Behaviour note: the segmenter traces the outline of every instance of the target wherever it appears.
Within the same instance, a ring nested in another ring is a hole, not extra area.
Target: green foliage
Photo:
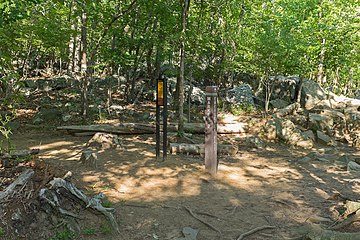
[[[111,202],[107,200],[108,201],[103,201],[101,205],[106,208],[108,208],[112,207],[112,203]]]
[[[110,234],[112,232],[112,228],[109,222],[104,222],[100,225],[99,230],[102,234]]]
[[[255,113],[256,112],[256,108],[248,103],[244,102],[244,103],[237,104],[235,105],[231,105],[229,111],[235,116],[239,116],[245,114],[251,113]]]
[[[5,230],[4,229],[0,227],[0,237],[6,236],[5,235]]]
[[[85,235],[96,235],[97,231],[96,229],[91,228],[87,228],[85,229],[81,232]]]
[[[75,233],[74,233],[71,231],[67,229],[64,229],[64,230],[56,232],[54,236],[49,239],[50,240],[71,240],[75,239]]]
[[[11,129],[8,125],[13,118],[13,116],[8,114],[2,115],[0,113],[0,135],[1,133],[0,140],[0,153],[5,153],[3,152],[9,153],[14,147],[11,142],[11,141],[10,137],[12,133]]]
[[[88,21],[86,25],[87,34],[89,69],[96,73],[117,73],[126,77],[128,85],[135,84],[138,78],[152,78],[158,64],[172,66],[165,71],[167,75],[174,76],[178,75],[179,48],[180,40],[186,38],[186,73],[188,77],[191,68],[193,77],[198,85],[211,84],[227,87],[233,83],[237,83],[236,73],[248,73],[259,77],[271,75],[299,75],[309,78],[315,79],[318,72],[321,51],[324,50],[323,68],[327,78],[326,85],[335,87],[339,93],[358,87],[360,80],[360,70],[358,66],[360,59],[360,37],[359,32],[360,20],[357,0],[344,1],[340,0],[281,0],[275,1],[223,0],[191,1],[186,33],[181,33],[181,4],[177,1],[160,0],[156,1],[139,0],[133,5],[124,0],[93,1],[3,0],[0,4],[0,80],[8,84],[12,82],[2,77],[10,78],[10,72],[18,74],[17,78],[24,77],[34,69],[59,68],[60,61],[66,68],[71,61],[70,43],[75,40],[75,48],[81,37],[81,14],[86,11]]]

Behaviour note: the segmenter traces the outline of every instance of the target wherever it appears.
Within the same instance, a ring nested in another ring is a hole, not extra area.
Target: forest
[[[0,0],[0,239],[42,239],[46,240],[101,239],[231,240],[258,239],[359,240],[360,224],[359,177],[360,165],[360,0],[88,0]],[[156,122],[156,87],[158,79],[167,80],[168,131],[165,135],[165,122]],[[217,131],[212,134],[216,169],[211,173],[206,168],[206,140],[210,138],[205,128],[210,125]],[[159,159],[155,150],[155,130],[157,126],[163,137],[162,153],[168,153],[167,158]],[[206,87],[210,87],[216,108],[209,114],[205,109]]]
[[[258,79],[265,79],[271,76],[300,76],[315,80],[324,87],[329,87],[337,94],[352,95],[358,87],[360,72],[359,65],[360,45],[359,32],[360,12],[358,0],[345,1],[339,0],[298,0],[248,1],[244,0],[196,1],[185,0],[181,1],[161,0],[153,2],[140,0],[126,1],[97,0],[93,1],[67,0],[57,1],[29,0],[3,0],[0,4],[1,15],[0,22],[0,70],[2,95],[24,79],[41,76],[68,75],[81,81],[82,114],[87,116],[88,100],[88,86],[95,76],[124,76],[127,85],[126,97],[131,103],[136,97],[137,83],[144,84],[152,88],[156,79],[161,75],[176,77],[176,102],[178,102],[178,113],[182,114],[182,107],[184,100],[184,85],[191,81],[198,86],[215,85],[225,87],[244,80],[243,78]]]

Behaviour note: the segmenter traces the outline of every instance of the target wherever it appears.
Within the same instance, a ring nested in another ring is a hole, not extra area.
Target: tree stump
[[[97,164],[98,156],[96,151],[89,149],[85,149],[82,153],[81,157],[80,158],[81,163],[87,166],[93,167],[97,168]]]

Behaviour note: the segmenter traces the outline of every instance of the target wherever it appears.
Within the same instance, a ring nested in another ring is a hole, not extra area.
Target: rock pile
[[[321,88],[318,84],[310,80],[304,80],[301,92],[301,99],[300,104],[294,103],[284,107],[284,101],[281,99],[273,99],[274,102],[281,103],[283,108],[275,109],[275,112],[264,128],[268,138],[273,140],[278,139],[283,141],[289,144],[305,148],[311,148],[315,142],[330,146],[334,146],[341,142],[349,143],[356,147],[360,147],[360,124],[359,120],[360,114],[359,110],[360,104],[359,100],[342,96],[338,96]],[[294,78],[291,78],[291,85],[290,89],[292,89]],[[284,94],[278,93],[274,96],[284,96]]]

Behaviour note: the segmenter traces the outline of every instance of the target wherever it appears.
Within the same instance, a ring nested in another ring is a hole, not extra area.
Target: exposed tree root
[[[236,240],[241,240],[248,236],[253,234],[259,231],[267,229],[273,229],[277,227],[274,226],[266,225],[264,226],[258,227],[251,230],[240,235]]]
[[[119,227],[113,214],[114,210],[113,208],[106,208],[101,205],[101,201],[105,196],[101,193],[97,195],[92,198],[90,198],[83,193],[83,192],[76,188],[74,184],[62,178],[54,178],[50,183],[51,187],[48,189],[41,189],[39,194],[41,199],[45,200],[48,203],[59,212],[64,215],[70,216],[74,218],[79,218],[77,215],[60,207],[59,199],[55,193],[50,190],[55,190],[61,188],[63,188],[70,192],[73,195],[84,202],[87,208],[89,207],[100,212],[108,218],[113,228],[118,232],[120,232]]]
[[[209,223],[208,223],[202,219],[198,217],[194,214],[192,210],[185,206],[184,207],[190,214],[190,215],[210,228],[217,232],[221,234],[221,231]]]

